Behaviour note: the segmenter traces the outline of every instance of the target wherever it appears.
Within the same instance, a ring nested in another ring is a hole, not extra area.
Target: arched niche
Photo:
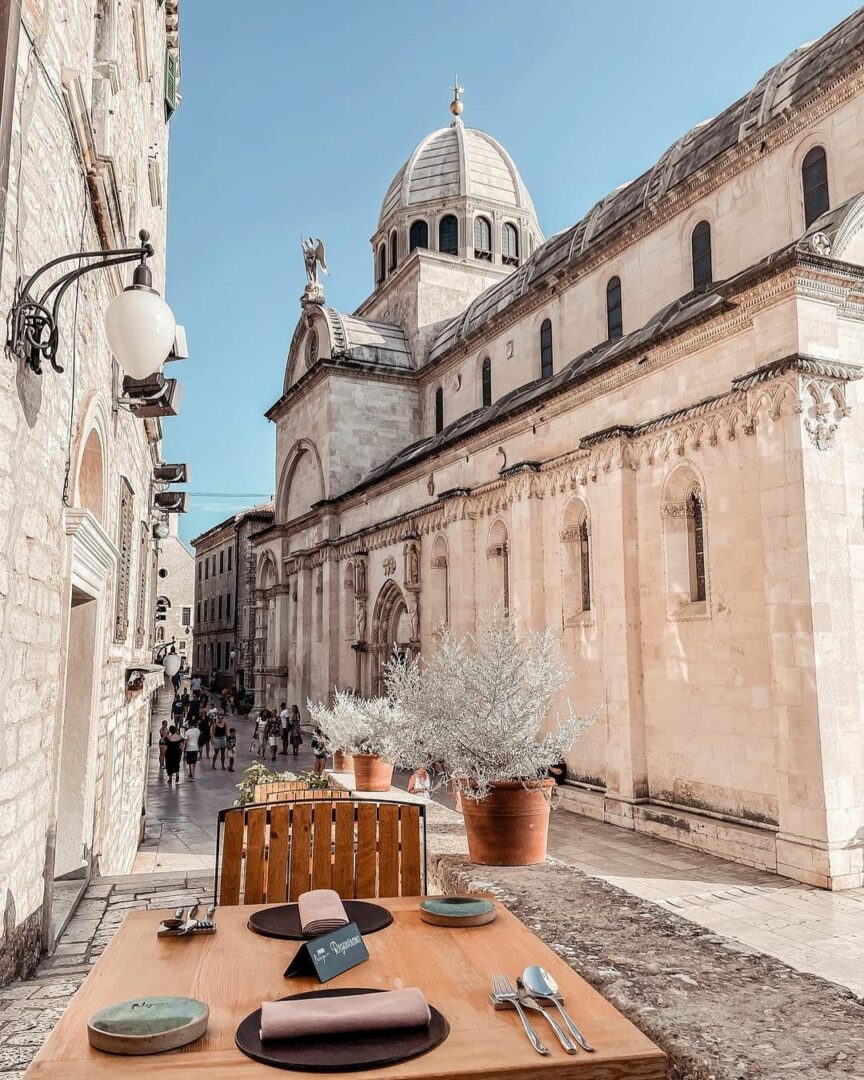
[[[104,526],[105,468],[102,441],[98,430],[94,427],[90,431],[84,444],[78,468],[76,504],[79,507],[90,511],[100,524]]]
[[[439,534],[434,540],[430,568],[430,579],[431,619],[433,632],[438,631],[448,626],[450,617],[449,588],[449,551],[447,541],[443,534]]]
[[[503,521],[497,520],[491,527],[488,535],[486,552],[487,560],[487,605],[490,611],[494,611],[505,618],[509,617],[510,599],[509,562],[509,533]]]
[[[561,543],[561,586],[563,626],[573,625],[583,620],[586,613],[591,611],[591,584],[590,529],[587,507],[581,498],[576,497],[569,500],[562,515],[560,539]]]
[[[324,476],[319,453],[314,444],[308,440],[299,440],[291,449],[283,466],[277,494],[277,523],[286,523],[308,512],[313,505],[326,497]]]

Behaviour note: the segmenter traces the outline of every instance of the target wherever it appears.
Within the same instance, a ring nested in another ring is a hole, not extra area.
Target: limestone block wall
[[[126,277],[102,272],[85,277],[65,298],[60,317],[62,375],[48,368],[41,377],[13,362],[0,363],[0,776],[0,899],[4,914],[0,979],[26,971],[38,956],[46,914],[45,874],[50,880],[58,835],[71,821],[81,832],[68,843],[83,865],[123,873],[131,868],[140,820],[149,697],[125,698],[125,669],[147,659],[152,616],[153,552],[149,534],[152,463],[158,456],[157,433],[114,405],[119,378],[104,340],[103,311]],[[96,3],[24,1],[18,52],[7,207],[3,225],[0,308],[7,313],[17,278],[61,254],[130,244],[142,226],[150,230],[157,253],[152,263],[156,287],[164,288],[165,214],[168,132],[161,92],[165,46],[165,8],[152,4],[99,5],[99,15],[111,14],[110,57],[114,76],[93,96]],[[128,627],[116,635],[117,593],[121,574],[121,477],[129,484]],[[85,682],[76,683],[69,638],[80,648],[79,629],[91,635],[83,652],[93,666]],[[77,604],[94,604],[95,617],[77,625]],[[63,755],[64,742],[86,747],[84,755]],[[100,158],[78,142],[89,132]],[[79,763],[72,778],[63,768],[68,759]]]

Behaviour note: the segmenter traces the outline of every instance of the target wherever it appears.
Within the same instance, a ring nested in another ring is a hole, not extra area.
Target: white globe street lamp
[[[175,318],[169,306],[152,287],[152,275],[147,265],[141,264],[134,270],[133,283],[112,299],[105,312],[104,321],[106,337],[111,351],[127,375],[134,379],[144,379],[160,370],[174,343],[176,328]]]
[[[94,270],[139,262],[134,272],[133,282],[111,301],[106,310],[104,320],[107,341],[118,362],[128,376],[140,380],[156,373],[170,353],[175,339],[176,325],[172,310],[152,287],[152,275],[145,262],[155,253],[146,230],[140,230],[140,248],[76,253],[51,260],[25,280],[19,279],[7,323],[7,350],[27,364],[35,374],[42,374],[42,362],[47,359],[55,371],[64,372],[57,360],[59,345],[58,313],[61,300],[70,287],[83,275]],[[35,289],[36,282],[50,270],[74,260],[78,265],[60,276],[44,289]]]

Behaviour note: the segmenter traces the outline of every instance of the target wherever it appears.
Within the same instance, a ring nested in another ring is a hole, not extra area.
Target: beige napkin
[[[349,920],[337,891],[322,889],[305,892],[298,897],[298,905],[302,934],[307,937],[314,937],[328,933],[347,925]]]
[[[428,1004],[422,991],[416,988],[358,995],[343,995],[323,998],[266,1002],[262,1003],[260,1037],[262,1041],[338,1034],[365,1031],[412,1028],[428,1025],[431,1018]]]

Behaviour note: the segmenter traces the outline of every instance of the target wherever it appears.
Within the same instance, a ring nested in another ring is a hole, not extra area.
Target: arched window
[[[545,319],[541,325],[540,332],[540,351],[541,369],[540,376],[544,379],[550,377],[553,373],[553,341],[551,320]]]
[[[502,262],[506,265],[517,266],[519,261],[519,256],[518,233],[516,227],[510,223],[504,223],[502,227]]]
[[[444,425],[444,412],[443,387],[438,387],[435,393],[435,430],[436,434],[442,432]]]
[[[446,215],[439,221],[438,236],[438,248],[440,252],[454,255],[458,255],[458,225],[457,218],[453,215]]]
[[[488,356],[482,361],[481,372],[482,403],[483,407],[491,405],[492,401],[491,364],[491,360]]]
[[[411,224],[409,235],[409,250],[412,251],[416,248],[428,249],[428,226],[426,221],[418,219]]]
[[[703,220],[696,225],[691,235],[692,279],[694,289],[710,284],[713,280],[712,263],[711,231],[709,222]]]
[[[703,510],[701,496],[694,490],[689,493],[686,503],[689,565],[690,577],[690,602],[704,602],[706,598],[705,575]]]
[[[704,605],[707,599],[707,574],[704,494],[698,477],[692,468],[683,464],[672,472],[664,488],[662,504],[669,612],[673,617],[682,610],[691,612],[691,605]]]
[[[609,340],[614,340],[623,336],[622,300],[621,282],[619,277],[615,276],[608,282],[606,291],[607,335]]]
[[[398,235],[395,230],[391,233],[390,240],[390,257],[389,268],[391,272],[396,269],[397,265],[398,251]]]
[[[438,535],[433,544],[431,564],[431,575],[432,627],[433,631],[437,631],[449,625],[449,555],[447,541],[443,535]]]
[[[509,589],[509,555],[508,532],[503,522],[497,521],[490,530],[487,546],[487,574],[488,588],[487,592],[488,606],[490,610],[500,610],[505,618],[509,617],[510,598]]]
[[[562,604],[563,624],[567,626],[579,622],[582,614],[591,610],[590,534],[586,507],[579,499],[573,499],[568,504],[563,515],[561,536]]]
[[[475,258],[490,261],[492,257],[491,228],[490,222],[485,217],[477,216],[474,222],[474,252]]]
[[[376,283],[380,285],[385,280],[386,274],[386,246],[383,242],[379,247],[377,263]]]
[[[804,206],[805,228],[809,228],[814,221],[830,208],[826,154],[824,148],[818,146],[812,148],[805,156],[802,165],[802,183]]]

